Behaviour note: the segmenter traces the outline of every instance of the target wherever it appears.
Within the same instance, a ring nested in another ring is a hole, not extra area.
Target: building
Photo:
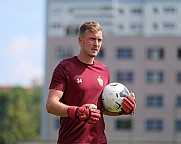
[[[181,36],[181,25],[179,17],[181,17],[181,4],[180,0],[91,0],[93,1],[85,0],[47,0],[47,31],[49,36],[53,35],[60,36],[71,35],[76,33],[79,25],[85,21],[91,20],[95,20],[100,22],[104,30],[105,35],[130,36],[144,35],[145,36],[158,35],[163,36],[168,34],[171,35]]]
[[[78,54],[79,48],[77,41],[78,26],[85,21],[91,20],[95,20],[100,22],[103,28],[104,39],[102,48],[98,57],[101,62],[109,66],[111,73],[111,81],[117,81],[125,84],[130,90],[135,92],[137,97],[137,109],[134,116],[129,116],[113,117],[105,116],[106,124],[106,132],[109,140],[117,141],[121,140],[126,141],[148,141],[181,142],[181,54],[181,20],[178,18],[181,17],[181,0],[94,0],[90,1],[86,0],[47,0],[46,42],[46,58],[45,83],[42,100],[42,128],[41,130],[42,138],[56,140],[59,126],[59,118],[48,114],[45,109],[46,98],[48,91],[49,82],[54,68],[61,59]]]

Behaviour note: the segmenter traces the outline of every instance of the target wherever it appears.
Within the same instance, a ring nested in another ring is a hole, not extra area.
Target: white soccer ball
[[[125,96],[129,94],[129,92],[128,88],[124,85],[120,83],[116,82],[113,83],[111,83],[106,86],[103,91],[102,96],[102,101],[104,106],[108,111],[115,112],[121,112],[122,102]]]

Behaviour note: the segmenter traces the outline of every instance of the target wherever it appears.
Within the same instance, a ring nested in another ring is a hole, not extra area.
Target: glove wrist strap
[[[77,107],[75,106],[70,106],[68,109],[67,114],[68,112],[68,117],[73,118],[77,117],[76,116],[76,111]]]

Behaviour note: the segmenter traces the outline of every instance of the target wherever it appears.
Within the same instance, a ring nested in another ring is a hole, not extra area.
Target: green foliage
[[[39,137],[40,121],[40,102],[41,88],[37,87],[30,90],[24,88],[18,87],[14,87],[8,90],[0,90],[0,140],[0,144],[10,144],[15,143],[20,140],[29,139],[36,139]]]

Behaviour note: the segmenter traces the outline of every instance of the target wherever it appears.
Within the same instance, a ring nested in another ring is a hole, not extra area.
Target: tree
[[[8,132],[6,128],[7,126],[7,101],[8,103],[7,94],[5,92],[1,92],[0,95],[0,131],[1,129],[0,136],[0,144],[2,144],[6,143],[8,134]]]
[[[40,100],[41,88],[37,87],[32,89],[27,89],[19,87],[14,87],[6,91],[0,91],[0,111],[2,111],[2,115],[1,113],[2,118],[0,121],[0,129],[3,130],[0,135],[0,144],[10,144],[15,143],[20,140],[29,139],[34,139],[39,137],[39,132],[40,126],[39,128],[40,122]]]

